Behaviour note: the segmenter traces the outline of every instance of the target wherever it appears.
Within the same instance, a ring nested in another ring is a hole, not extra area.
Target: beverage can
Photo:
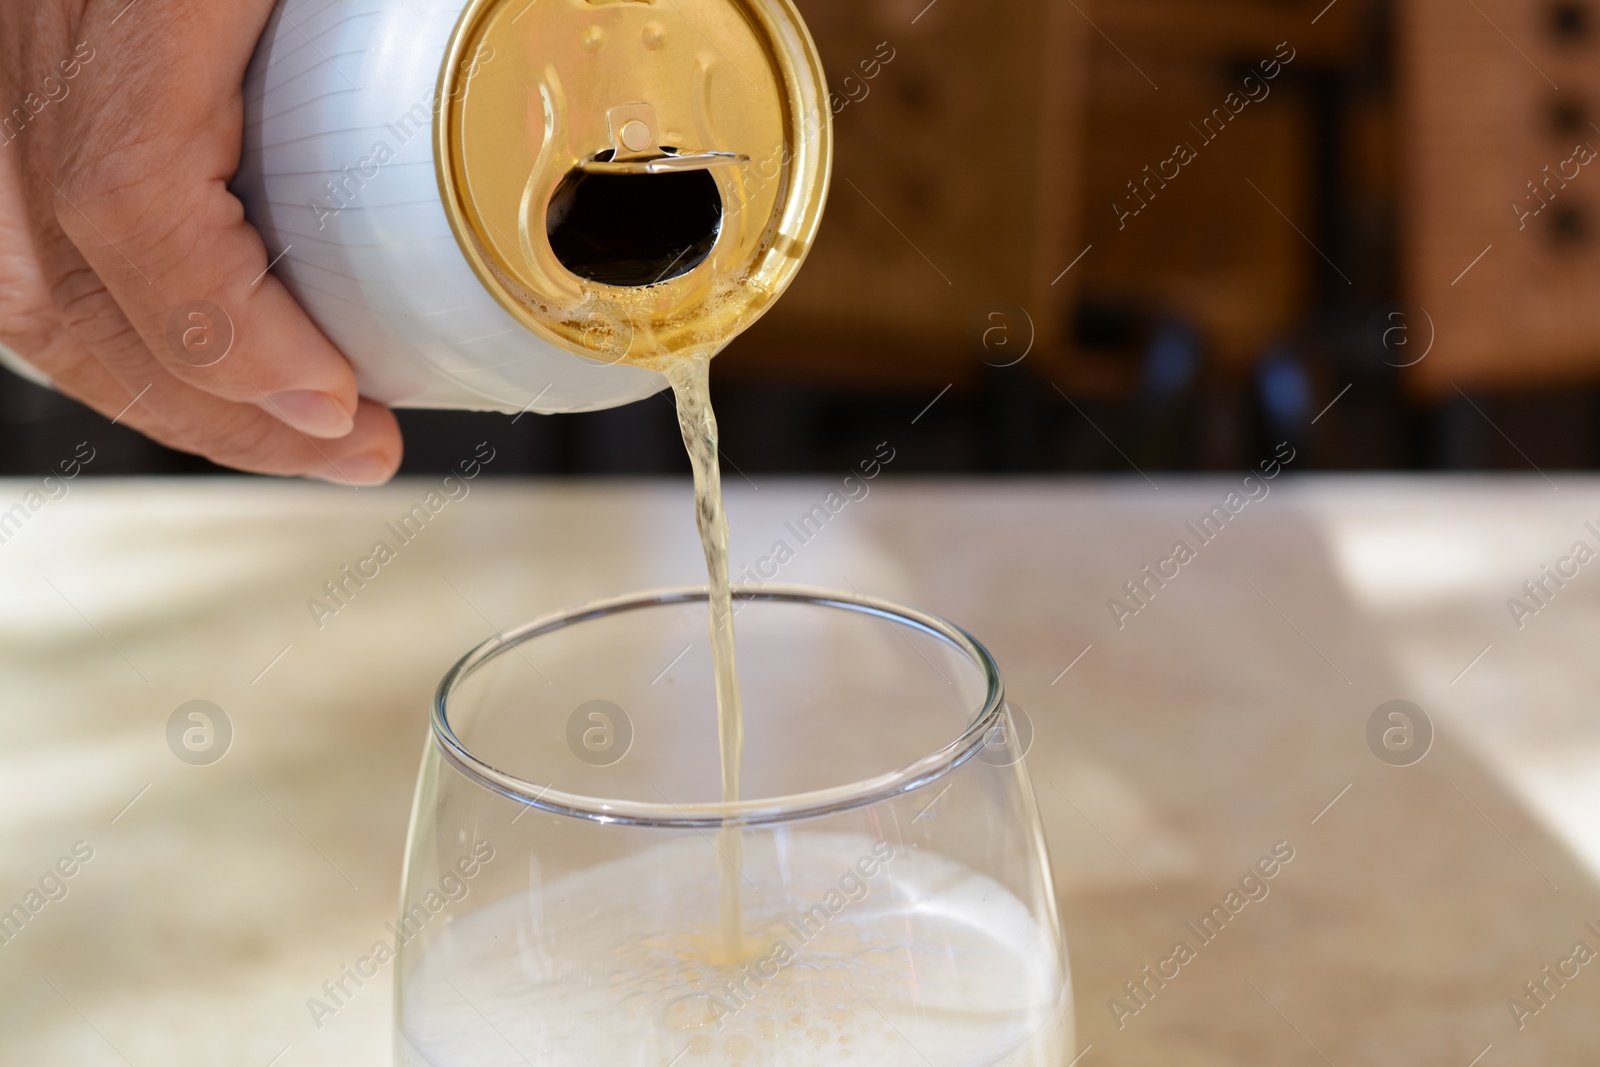
[[[788,0],[402,0],[279,0],[246,78],[244,146],[234,187],[266,243],[274,271],[355,366],[363,394],[397,406],[552,412],[603,409],[646,397],[667,385],[655,368],[685,353],[713,353],[762,314],[798,271],[820,224],[831,166],[831,117],[822,67],[807,29]]]

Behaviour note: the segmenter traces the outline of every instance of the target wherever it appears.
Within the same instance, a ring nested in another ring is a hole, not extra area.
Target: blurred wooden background
[[[1405,189],[1410,208],[1404,231],[1407,287],[1438,322],[1441,356],[1417,365],[1419,384],[1432,391],[1471,386],[1512,387],[1587,380],[1600,368],[1600,252],[1595,243],[1595,203],[1600,194],[1600,167],[1592,166],[1600,140],[1593,104],[1600,86],[1595,10],[1581,0],[1474,0],[1480,10],[1449,0],[1407,0],[1402,21],[1404,102],[1402,134]],[[1482,255],[1464,278],[1458,275]]]
[[[989,302],[1017,302],[1030,309],[1043,351],[1058,350],[1066,341],[1071,307],[1048,283],[1075,253],[1081,206],[1088,23],[1060,0],[1014,0],[1000,5],[916,0],[812,0],[801,5],[828,69],[835,112],[836,168],[821,237],[795,284],[722,370],[738,378],[804,377],[850,384],[941,384],[970,371],[973,326]],[[869,78],[877,54],[894,56]]]
[[[1391,211],[1396,184],[1387,160],[1393,101],[1346,108],[1344,172],[1319,170],[1319,123],[1327,125],[1328,82],[1359,79],[1382,61],[1381,6],[1367,0],[1342,0],[1313,24],[1319,4],[1262,0],[1107,0],[974,6],[891,0],[813,0],[803,6],[841,95],[850,57],[887,38],[900,52],[866,99],[846,106],[837,118],[839,169],[822,237],[800,282],[740,349],[737,374],[797,373],[940,383],[980,375],[973,336],[991,305],[1026,308],[1034,328],[1036,365],[1065,387],[1109,396],[1134,390],[1151,324],[1171,319],[1191,325],[1204,357],[1227,373],[1245,373],[1266,348],[1301,329],[1315,303],[1320,247],[1332,220],[1319,217],[1332,184],[1372,215]],[[1294,56],[1213,142],[1197,129],[1257,65],[1283,53]],[[1175,179],[1141,187],[1157,194],[1136,219],[1119,219],[1117,204],[1135,203],[1130,188],[1171,157],[1175,142],[1193,145],[1198,157]]]
[[[838,118],[840,169],[822,239],[803,278],[740,354],[738,373],[931,383],[980,374],[970,342],[989,300],[1027,308],[1037,329],[1038,363],[1065,387],[1115,395],[1136,389],[1139,358],[1152,323],[1177,319],[1192,329],[1204,362],[1222,376],[1247,374],[1268,349],[1326,326],[1329,311],[1378,312],[1391,303],[1424,308],[1437,342],[1406,383],[1423,394],[1594,379],[1600,365],[1600,265],[1590,204],[1600,192],[1600,176],[1570,161],[1577,146],[1600,143],[1590,100],[1600,88],[1594,12],[1585,0],[1068,0],[979,6],[909,0],[814,0],[804,5],[841,97],[857,56],[888,40],[899,56]],[[1213,143],[1196,129],[1256,65],[1287,49],[1295,58]],[[1196,145],[1199,158],[1155,190],[1148,209],[1120,224],[1117,206],[1171,153],[1175,141]],[[1530,189],[1564,164],[1566,176],[1540,188],[1550,205],[1520,229],[1513,202],[1543,205]],[[1421,351],[1427,323],[1411,353],[1375,352],[1392,366]],[[1086,247],[1084,260],[1054,286],[1053,277]]]

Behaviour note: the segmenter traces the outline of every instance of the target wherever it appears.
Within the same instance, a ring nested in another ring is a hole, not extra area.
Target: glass
[[[640,594],[553,616],[492,639],[463,658],[440,684],[413,810],[398,932],[396,1056],[404,1067],[665,1067],[854,1064],[860,1067],[1060,1067],[1070,1056],[1072,1025],[1068,972],[1041,826],[994,660],[957,626],[913,610],[847,594],[768,587],[735,591],[744,712],[743,799],[720,802],[718,737],[703,588]],[[722,924],[724,872],[737,887],[740,950],[733,954]]]

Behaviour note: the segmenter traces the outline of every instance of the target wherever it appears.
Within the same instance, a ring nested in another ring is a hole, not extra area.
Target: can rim
[[[766,298],[754,302],[723,342],[729,341],[758,320],[793,281],[814,244],[827,199],[833,168],[832,110],[820,56],[814,40],[793,0],[726,0],[749,13],[749,20],[764,32],[787,106],[784,124],[784,189],[771,213],[772,253],[787,260]],[[465,186],[456,161],[453,96],[462,90],[467,49],[482,21],[509,0],[470,0],[452,29],[438,77],[433,122],[433,153],[440,200],[460,252],[481,284],[513,319],[542,339],[593,364],[610,365],[623,360],[598,358],[596,350],[575,341],[539,318],[512,290],[517,289],[482,241],[461,194]],[[805,184],[791,181],[792,160],[815,155],[803,168],[811,177]]]

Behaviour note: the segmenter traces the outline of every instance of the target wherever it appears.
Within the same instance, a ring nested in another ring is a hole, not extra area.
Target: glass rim
[[[699,829],[797,822],[865,807],[936,782],[972,758],[985,743],[1004,710],[1004,685],[997,663],[979,640],[949,621],[914,608],[858,594],[797,585],[734,586],[733,598],[741,602],[774,601],[849,611],[912,627],[953,646],[984,672],[987,695],[963,731],[943,747],[890,772],[854,782],[806,792],[751,800],[686,803],[618,800],[570,793],[527,781],[499,769],[475,754],[456,736],[449,720],[449,699],[459,684],[500,655],[540,636],[590,621],[637,610],[710,600],[706,586],[677,587],[624,595],[543,616],[482,642],[454,664],[439,683],[433,703],[431,741],[454,768],[478,784],[509,799],[554,814],[602,823],[668,829]]]

